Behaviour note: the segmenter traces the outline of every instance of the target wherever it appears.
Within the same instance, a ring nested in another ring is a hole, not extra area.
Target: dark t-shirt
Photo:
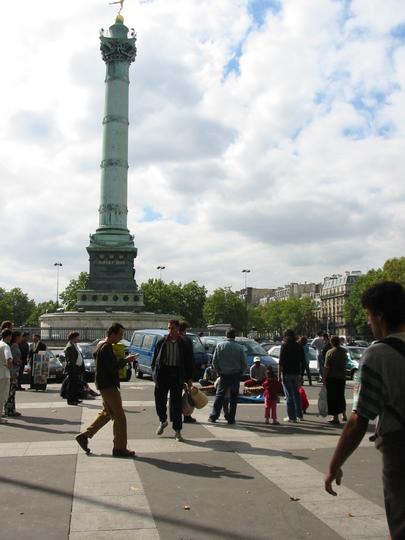
[[[282,367],[282,370],[285,375],[301,375],[305,364],[305,356],[304,351],[302,346],[296,342],[286,342],[281,346],[279,362],[280,367]]]

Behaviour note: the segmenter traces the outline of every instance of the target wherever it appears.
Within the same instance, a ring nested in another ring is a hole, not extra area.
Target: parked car
[[[348,352],[349,359],[346,366],[346,372],[347,376],[353,380],[359,368],[360,361],[362,357],[367,349],[367,347],[350,346],[346,348]]]
[[[86,382],[95,382],[95,377],[96,365],[95,360],[93,356],[94,347],[89,343],[77,343],[78,347],[82,355],[84,363],[85,368],[85,372],[84,377]]]
[[[57,356],[55,356],[53,352],[49,350],[44,351],[49,360],[49,366],[48,383],[61,383],[64,378],[64,369],[63,365]],[[29,384],[31,381],[31,373],[27,364],[24,369],[22,380],[22,384]]]
[[[129,347],[129,352],[139,354],[136,370],[136,377],[141,378],[145,375],[152,375],[152,370],[151,366],[157,342],[163,337],[167,335],[167,330],[161,329],[146,329],[144,330],[138,330],[134,331]],[[211,357],[207,352],[199,336],[191,333],[185,334],[191,339],[193,347],[194,365],[194,370],[193,379],[196,380],[200,379],[205,369],[210,362]]]
[[[236,337],[236,341],[241,344],[244,349],[246,356],[248,367],[243,376],[249,377],[250,373],[250,367],[252,366],[254,357],[259,356],[263,365],[267,366],[269,365],[277,370],[278,370],[278,362],[275,361],[258,342],[253,339],[241,337]],[[211,354],[213,354],[218,343],[226,340],[226,337],[214,336],[203,336],[201,339],[203,343]]]

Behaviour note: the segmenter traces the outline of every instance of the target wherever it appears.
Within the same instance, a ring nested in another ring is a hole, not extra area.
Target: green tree
[[[88,281],[90,275],[86,272],[81,272],[77,279],[72,279],[64,290],[64,291],[60,293],[59,297],[62,301],[64,308],[68,311],[75,310],[77,301],[77,291],[86,288]]]
[[[283,311],[282,307],[283,302],[279,301],[273,301],[268,303],[263,306],[263,317],[265,321],[268,332],[275,338],[281,338],[283,331]]]
[[[36,305],[25,323],[29,326],[35,326],[39,325],[39,318],[42,314],[55,312],[57,308],[56,302],[52,300],[42,302]]]
[[[265,321],[268,332],[277,338],[281,337],[284,330],[288,328],[293,329],[298,335],[307,335],[313,332],[316,321],[314,314],[315,304],[310,298],[291,298],[290,299],[281,301],[274,301],[263,306],[263,317]]]
[[[179,311],[180,297],[180,289],[179,285],[173,282],[167,283],[160,279],[154,279],[152,278],[140,285],[140,290],[143,294],[144,303],[146,311],[157,312],[180,315]]]
[[[204,307],[204,317],[207,323],[212,324],[217,324],[221,323],[226,324],[230,324],[238,331],[243,331],[247,329],[248,317],[245,302],[240,298],[238,294],[227,288],[218,288],[211,295],[207,297]]]
[[[186,321],[193,327],[199,327],[204,325],[204,319],[203,310],[207,294],[206,287],[198,285],[197,281],[193,281],[180,286],[180,297],[179,312]]]
[[[267,327],[266,322],[264,315],[264,306],[258,306],[254,307],[250,305],[247,306],[248,324],[248,330],[255,329],[259,334],[263,334],[267,331]]]
[[[0,320],[5,320],[7,319],[13,321],[15,326],[19,326],[25,324],[32,312],[35,308],[35,304],[34,300],[29,299],[28,295],[23,292],[20,288],[14,288],[9,291],[5,291],[4,289],[0,289]]]
[[[388,259],[384,264],[382,271],[383,275],[383,279],[399,282],[405,287],[405,256],[400,258],[396,258]]]
[[[145,310],[148,311],[174,314],[183,318],[192,326],[197,327],[203,325],[203,308],[206,296],[206,289],[194,281],[184,284],[171,282],[169,283],[164,282],[160,279],[149,279],[148,281],[141,284],[140,289],[143,294],[144,300]]]
[[[352,333],[368,334],[369,332],[367,325],[367,314],[361,304],[361,298],[366,289],[385,278],[384,273],[382,269],[373,269],[361,276],[354,282],[344,306],[344,315],[347,322],[353,329]]]

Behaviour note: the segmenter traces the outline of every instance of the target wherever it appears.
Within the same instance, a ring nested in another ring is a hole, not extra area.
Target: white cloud
[[[149,2],[126,0],[124,21],[137,31],[138,56],[131,70],[128,223],[139,251],[136,265],[138,282],[157,275],[156,265],[165,264],[164,279],[187,281],[195,279],[211,288],[226,285],[243,287],[241,268],[250,267],[249,283],[254,286],[276,286],[291,280],[318,280],[328,273],[380,266],[387,257],[403,255],[405,142],[405,36],[392,31],[405,22],[405,6],[402,0],[385,0],[383,9],[377,0],[282,0],[280,11],[269,11],[261,27],[252,18],[248,0],[157,0]],[[43,0],[25,5],[18,17],[12,4],[3,5],[4,26],[3,41],[14,44],[3,60],[0,141],[2,260],[0,267],[0,287],[18,286],[37,299],[53,298],[56,279],[53,262],[62,260],[61,286],[88,266],[86,248],[89,234],[97,228],[105,68],[99,54],[98,31],[113,21],[115,9],[96,0],[59,3]],[[157,217],[145,222],[145,211]]]

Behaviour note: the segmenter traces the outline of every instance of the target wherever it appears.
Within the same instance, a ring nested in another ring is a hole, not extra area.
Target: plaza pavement
[[[111,458],[112,430],[109,424],[89,442],[93,453],[86,456],[73,439],[100,409],[100,398],[77,407],[68,406],[58,395],[59,385],[50,385],[45,393],[28,391],[17,393],[18,408],[24,415],[0,426],[0,539],[5,540],[45,539],[70,540],[142,540],[303,539],[387,539],[387,529],[382,498],[380,457],[367,438],[345,466],[343,484],[336,499],[325,493],[323,487],[324,472],[342,428],[329,425],[316,415],[316,398],[320,387],[307,388],[310,407],[304,423],[273,426],[263,424],[263,405],[238,405],[237,424],[229,426],[222,420],[215,424],[207,423],[210,407],[194,412],[200,423],[183,427],[184,443],[175,442],[170,425],[161,438],[155,435],[157,421],[154,409],[152,381],[135,379],[122,385],[124,404],[127,411],[129,446],[137,452],[136,460]],[[278,408],[279,418],[285,417],[285,406],[282,402]],[[350,401],[351,388],[349,382],[346,395]]]

